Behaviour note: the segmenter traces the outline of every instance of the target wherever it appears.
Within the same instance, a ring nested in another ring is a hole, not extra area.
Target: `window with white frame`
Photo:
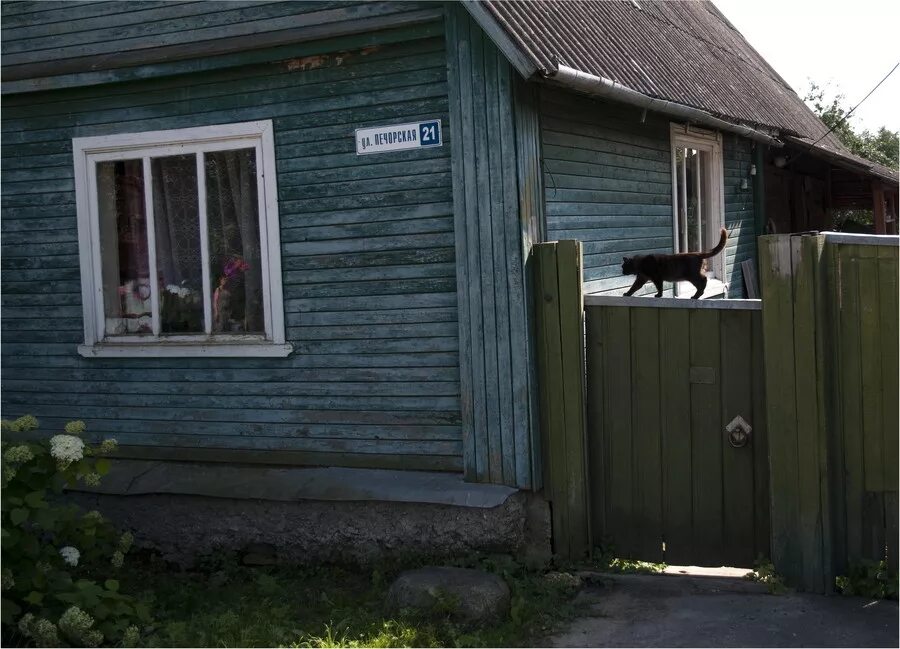
[[[86,342],[78,350],[84,356],[196,355],[219,356],[286,356],[291,350],[284,337],[279,234],[272,126],[270,121],[73,139]]]
[[[708,250],[717,245],[723,225],[724,197],[722,142],[720,134],[692,129],[686,126],[673,124],[671,128],[673,195],[673,231],[675,252],[695,252]],[[707,276],[711,278],[706,291],[707,295],[724,291],[724,253],[708,260]],[[691,294],[696,290],[692,287],[687,287]]]

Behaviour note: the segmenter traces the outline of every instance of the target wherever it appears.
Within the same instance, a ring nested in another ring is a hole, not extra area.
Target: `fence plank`
[[[690,361],[692,371],[712,369],[714,373],[712,382],[692,381],[690,388],[691,397],[693,510],[694,546],[697,552],[709,557],[710,562],[719,563],[723,531],[722,490],[722,437],[720,433],[721,410],[719,388],[720,375],[719,311],[709,310],[692,310],[690,317]]]
[[[900,431],[900,406],[896,397],[900,392],[898,377],[900,373],[900,350],[897,345],[900,332],[898,328],[898,254],[900,250],[895,246],[878,246],[880,319],[879,333],[881,349],[882,369],[881,381],[882,393],[882,420],[884,459],[885,457],[883,482],[885,490],[896,491],[899,480],[897,459],[900,454],[898,447],[898,431]]]
[[[584,424],[584,373],[582,317],[583,309],[580,263],[581,251],[580,242],[553,242],[535,245],[537,337],[541,416],[542,446],[545,491],[551,505],[554,551],[565,558],[580,558],[590,551],[589,509]]]
[[[794,367],[793,309],[790,237],[780,236],[765,236],[759,238],[763,309],[762,313],[764,337],[769,453],[770,460],[772,560],[776,567],[790,583],[801,583],[803,574],[800,541],[794,531],[799,514],[797,469],[796,382]]]
[[[796,407],[797,459],[796,472],[798,483],[798,518],[795,527],[802,550],[802,582],[804,589],[824,593],[823,568],[823,516],[820,493],[820,469],[818,389],[819,377],[816,356],[816,271],[819,262],[820,250],[817,237],[794,236],[790,238],[793,286],[793,341]]]
[[[751,314],[752,332],[752,353],[753,373],[752,396],[754,430],[752,443],[754,447],[754,512],[756,537],[754,545],[756,554],[771,557],[771,549],[769,459],[768,424],[767,420],[765,375],[763,337],[762,314],[758,311]]]
[[[691,419],[689,371],[690,367],[690,346],[689,311],[685,309],[661,309],[659,333],[660,339],[660,397],[661,409],[663,497],[664,529],[666,548],[666,562],[674,564],[683,564],[693,560],[692,501]]]
[[[756,430],[752,399],[753,364],[751,339],[752,333],[751,311],[724,311],[720,313],[721,323],[721,381],[722,417],[719,429],[726,438],[725,427],[735,416],[742,416]],[[722,442],[724,540],[725,546],[737,549],[747,547],[746,539],[752,537],[754,530],[754,510],[746,507],[746,502],[753,502],[755,437],[752,433],[746,447],[736,448],[726,441]],[[755,556],[750,553],[742,556],[731,555],[741,562],[737,565],[751,566]]]
[[[590,552],[589,499],[589,486],[587,476],[587,451],[585,439],[584,368],[584,335],[581,243],[577,241],[560,241],[557,248],[558,256],[559,297],[561,326],[560,330],[564,372],[562,386],[564,401],[565,428],[560,432],[565,436],[566,453],[567,485],[566,495],[569,520],[570,550],[574,558]]]
[[[559,352],[560,334],[557,259],[556,243],[536,247],[535,252],[537,261],[538,289],[535,298],[539,300],[538,311],[539,376],[542,442],[542,452],[544,456],[544,484],[551,504],[554,551],[565,556],[569,555],[568,536],[562,532],[567,529],[566,507],[557,505],[561,499],[561,484],[565,484],[564,448],[557,448],[561,441],[555,433],[564,425],[564,400],[562,394],[562,360]]]
[[[590,307],[585,309],[586,351],[586,406],[587,418],[586,422],[589,464],[588,469],[592,491],[591,508],[592,538],[595,544],[601,542],[608,530],[608,523],[606,519],[605,496],[609,491],[609,476],[605,465],[608,454],[607,436],[604,434],[603,423],[606,407],[604,400],[604,364],[603,309]]]
[[[608,502],[607,519],[609,523],[608,530],[612,530],[616,554],[625,557],[636,557],[636,536],[630,522],[633,516],[632,469],[632,401],[631,332],[630,309],[617,307],[604,308],[606,318],[604,325],[607,339],[617,343],[605,347],[606,368],[605,373],[607,405],[605,409],[604,426],[609,442],[609,456],[606,465],[609,476],[609,490],[604,496]]]
[[[643,559],[661,562],[663,558],[662,547],[662,525],[660,441],[660,388],[659,309],[639,308],[632,309],[632,329],[635,340],[640,342],[632,347],[633,397],[632,405],[633,439],[632,459],[635,476],[635,505],[638,537],[641,541],[637,550]]]
[[[884,462],[882,425],[881,346],[880,317],[878,305],[879,298],[877,246],[860,246],[857,252],[859,280],[859,333],[862,389],[861,398],[864,481],[864,489],[868,492],[883,491]]]
[[[838,258],[840,278],[839,297],[841,306],[839,317],[841,334],[839,343],[840,363],[840,398],[842,409],[841,424],[844,455],[846,535],[846,556],[848,561],[855,561],[862,557],[862,535],[864,474],[862,436],[860,330],[857,314],[860,307],[858,254],[860,246],[848,245],[838,247]]]

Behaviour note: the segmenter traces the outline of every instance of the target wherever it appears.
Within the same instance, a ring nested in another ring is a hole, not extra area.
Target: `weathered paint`
[[[517,131],[514,109],[514,70],[464,9],[455,5],[448,9],[447,40],[455,45],[448,58],[453,161],[453,176],[459,316],[462,411],[465,474],[470,479],[530,488],[534,486],[532,448],[534,394],[524,262],[529,250],[523,246],[523,231],[530,227],[519,219],[520,205],[530,202],[532,190],[519,187],[519,177],[528,178],[528,163],[534,164],[534,142],[531,157],[518,169],[515,153],[536,129]]]
[[[726,262],[725,281],[729,286],[728,294],[729,298],[741,298],[747,296],[741,266],[742,261],[757,258],[755,211],[754,212],[754,178],[751,174],[751,167],[754,163],[754,146],[760,146],[747,139],[734,134],[723,134],[724,191],[725,209],[724,221],[729,233],[729,237],[724,254]]]
[[[543,88],[541,95],[541,118],[548,240],[577,238],[584,243],[584,278],[586,293],[622,293],[634,280],[621,275],[622,257],[635,254],[664,253],[673,251],[670,122],[666,117],[620,105],[582,97],[554,88]],[[752,159],[751,141],[727,133],[723,141],[725,224],[730,233],[726,251],[726,281],[729,285],[728,297],[742,298],[745,294],[739,262],[755,257],[752,180],[749,172]],[[637,294],[642,295],[654,292],[650,285]],[[748,189],[741,188],[746,178]]]
[[[337,46],[319,42],[316,55],[304,44],[275,61],[111,85],[7,96],[3,116],[3,416],[33,413],[51,430],[70,419],[85,419],[91,435],[112,434],[138,454],[219,459],[459,470],[462,464],[456,281],[450,155],[453,133],[449,120],[443,26],[440,21],[407,30],[404,42],[372,45],[373,34],[360,35],[354,48],[343,38]],[[71,145],[72,137],[195,126],[272,118],[275,129],[287,338],[296,351],[288,359],[85,359],[78,356],[81,304]],[[352,136],[355,127],[441,118],[446,145],[428,150],[357,157]],[[88,11],[89,5],[72,4],[71,11]]]
[[[378,43],[366,41],[378,31],[417,25],[440,17],[442,10],[439,4],[416,2],[280,2],[8,2],[3,5],[2,37],[4,94],[89,85],[190,72],[272,60],[272,48],[293,48],[300,43],[320,43],[328,37],[351,36],[356,43],[336,43],[335,51]],[[316,67],[314,55],[304,63]],[[321,54],[324,50],[312,50],[312,54]]]

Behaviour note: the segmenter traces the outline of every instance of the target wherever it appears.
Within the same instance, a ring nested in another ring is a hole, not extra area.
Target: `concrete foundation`
[[[67,495],[85,509],[98,509],[118,527],[133,531],[138,545],[159,551],[167,560],[190,566],[197,557],[217,551],[248,552],[254,562],[316,563],[329,562],[368,564],[382,559],[460,555],[478,551],[514,553],[533,562],[550,558],[550,508],[540,496],[499,485],[465,483],[460,474],[432,472],[174,462],[117,458],[99,486]]]
[[[396,502],[272,501],[180,495],[149,495],[127,496],[83,492],[69,494],[82,508],[99,510],[119,528],[132,530],[139,546],[159,551],[164,558],[184,566],[191,566],[197,557],[217,551],[246,551],[249,546],[267,545],[273,548],[277,562],[304,564],[326,562],[369,564],[382,559],[462,555],[478,551],[513,553],[531,558],[549,554],[549,515],[541,517],[539,511],[547,509],[546,503],[527,493],[511,494],[502,504],[491,508]]]

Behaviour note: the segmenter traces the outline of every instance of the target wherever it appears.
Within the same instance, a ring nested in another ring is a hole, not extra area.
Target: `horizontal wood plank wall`
[[[309,2],[208,2],[39,2],[9,2],[3,4],[2,47],[3,80],[10,83],[3,93],[79,86],[226,66],[255,50],[420,23],[441,15],[441,5],[418,2],[370,2],[348,1]],[[198,67],[198,58],[207,57]]]
[[[551,504],[553,552],[568,559],[580,559],[591,551],[591,541],[588,454],[585,425],[584,318],[583,292],[581,277],[581,244],[577,241],[544,242],[535,246],[535,299],[537,346],[537,362],[539,371],[541,439],[544,493]]]
[[[251,451],[247,460],[382,467],[462,470],[456,275],[450,153],[454,132],[449,122],[443,23],[436,22],[407,31],[400,44],[396,33],[359,38],[368,46],[332,54],[158,79],[71,90],[12,96],[4,98],[2,216],[2,404],[5,418],[32,412],[52,431],[71,419],[84,419],[92,436],[111,435],[143,453],[235,459],[234,451]],[[274,119],[287,337],[296,351],[288,358],[84,359],[75,352],[83,337],[71,137]],[[352,133],[356,127],[440,117],[445,147],[357,157]]]
[[[587,294],[624,291],[634,280],[621,274],[622,257],[627,255],[672,252],[672,198],[669,121],[650,113],[642,124],[640,109],[594,100],[553,88],[543,88],[541,94],[541,118],[547,229],[547,239],[579,239],[584,245],[584,287]],[[645,287],[638,295],[650,294],[650,288]]]
[[[554,88],[541,88],[541,107],[547,239],[580,239],[584,245],[585,293],[624,293],[634,280],[621,274],[622,257],[636,254],[669,253],[673,251],[670,121],[663,117],[649,112],[643,122],[640,109],[583,97]],[[726,252],[726,282],[730,283],[729,296],[741,298],[744,294],[739,263],[755,256],[752,185],[750,176],[751,142],[737,136],[725,135],[723,145],[725,196],[725,224],[731,233]],[[653,285],[642,288],[638,295],[655,293]],[[741,180],[748,180],[748,190],[741,189]],[[666,294],[672,295],[671,285],[666,286]]]
[[[730,235],[725,249],[726,277],[725,282],[729,285],[728,298],[741,298],[747,297],[740,263],[749,259],[756,259],[757,254],[753,187],[754,179],[751,175],[751,167],[754,161],[754,143],[735,134],[723,134],[724,196],[725,206],[724,223]]]
[[[523,228],[519,215],[522,198],[518,184],[517,147],[522,150],[525,136],[517,138],[514,103],[514,70],[462,7],[452,6],[448,10],[447,41],[456,45],[448,57],[453,163],[453,190],[455,219],[464,461],[467,480],[498,483],[525,488],[534,488],[532,426],[535,393],[533,385],[524,271]]]

